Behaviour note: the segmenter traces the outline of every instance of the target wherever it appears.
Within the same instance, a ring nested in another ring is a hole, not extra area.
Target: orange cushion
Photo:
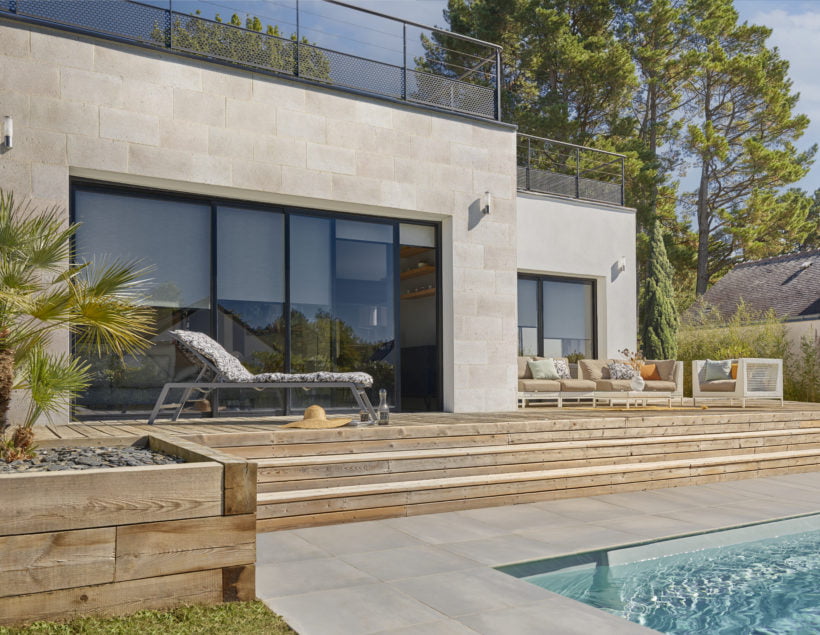
[[[732,363],[731,368],[731,378],[733,379],[737,379],[738,369],[738,363]]]
[[[656,364],[643,364],[640,369],[641,377],[645,380],[661,380],[660,374]]]

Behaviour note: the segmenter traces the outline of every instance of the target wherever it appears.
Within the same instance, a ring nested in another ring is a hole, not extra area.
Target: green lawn
[[[141,611],[129,616],[113,618],[80,618],[67,622],[38,622],[22,627],[0,627],[0,635],[28,635],[38,634],[47,635],[80,634],[96,635],[155,634],[160,635],[197,634],[210,635],[222,633],[243,634],[287,635],[296,633],[279,616],[273,613],[260,601],[230,603],[213,606],[187,606],[165,611]]]

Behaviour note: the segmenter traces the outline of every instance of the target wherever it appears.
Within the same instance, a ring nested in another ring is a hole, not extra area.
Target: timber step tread
[[[626,428],[664,429],[670,427],[737,425],[758,425],[790,423],[794,425],[809,423],[816,426],[820,420],[820,411],[783,411],[764,413],[675,414],[660,416],[593,416],[575,419],[541,419],[464,423],[441,423],[404,426],[400,424],[385,426],[346,427],[322,430],[302,430],[288,429],[246,432],[218,432],[203,426],[203,431],[181,435],[190,440],[214,447],[241,447],[247,445],[287,445],[318,444],[338,442],[403,441],[414,439],[493,435],[498,434],[520,435],[540,432],[618,430]]]
[[[537,451],[585,449],[620,446],[671,445],[685,443],[720,440],[739,440],[798,436],[820,434],[819,428],[794,428],[745,432],[715,433],[668,436],[595,439],[587,439],[580,441],[556,441],[463,447],[437,447],[387,451],[361,452],[347,454],[325,455],[304,455],[285,457],[258,458],[253,460],[260,468],[309,466],[319,463],[323,465],[351,463],[370,461],[407,460],[431,458],[441,458],[485,454],[520,453]]]
[[[399,493],[411,491],[459,488],[545,480],[590,477],[615,473],[619,474],[717,466],[729,466],[733,464],[773,462],[806,457],[820,457],[820,447],[818,449],[685,459],[677,460],[570,468],[522,472],[510,472],[489,475],[459,476],[435,479],[413,480],[274,492],[258,493],[257,502],[260,506],[298,501],[303,502],[322,499]]]

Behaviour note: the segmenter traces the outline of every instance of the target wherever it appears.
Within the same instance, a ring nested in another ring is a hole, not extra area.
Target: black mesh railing
[[[519,134],[517,152],[518,167],[517,184],[519,190],[550,194],[608,203],[620,206],[624,205],[625,155],[523,134]]]
[[[360,92],[500,121],[500,46],[396,18],[334,0],[307,2],[296,0],[261,0],[231,4],[230,0],[142,0],[0,0],[0,15],[145,46],[156,47],[265,72],[287,75]],[[231,12],[235,6],[237,14],[231,24],[219,17],[218,10]]]

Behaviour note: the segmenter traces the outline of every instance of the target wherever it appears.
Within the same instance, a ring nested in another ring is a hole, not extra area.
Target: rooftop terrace
[[[208,0],[94,0],[0,0],[0,16],[187,56],[382,98],[489,120],[500,120],[499,80],[500,46],[332,0],[308,3],[297,0],[269,0],[246,3],[219,3]],[[225,21],[217,11],[236,14]]]

